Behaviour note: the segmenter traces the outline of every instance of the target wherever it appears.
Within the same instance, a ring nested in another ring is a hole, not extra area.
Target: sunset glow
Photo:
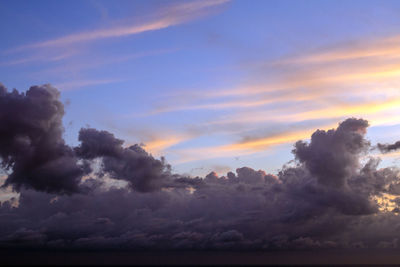
[[[93,263],[84,257],[94,258],[102,264],[146,264],[165,265],[169,263],[226,264],[369,264],[400,263],[400,85],[400,1],[396,0],[117,0],[0,0],[0,150],[0,263],[52,264]]]

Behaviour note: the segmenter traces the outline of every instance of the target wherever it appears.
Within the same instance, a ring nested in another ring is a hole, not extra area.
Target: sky
[[[0,248],[18,253],[22,250],[37,249],[45,252],[98,250],[105,251],[241,251],[287,252],[338,251],[368,253],[373,259],[375,251],[398,255],[400,218],[400,31],[400,1],[311,1],[248,1],[242,0],[166,1],[0,1],[0,132]],[[16,259],[11,252],[10,262]]]
[[[399,2],[395,1],[283,1],[234,1],[212,0],[208,1],[75,1],[0,1],[0,31],[4,37],[1,43],[0,68],[3,85],[25,91],[32,85],[51,84],[61,91],[61,99],[67,105],[64,121],[66,143],[77,145],[78,130],[85,125],[114,132],[129,144],[141,143],[155,156],[165,156],[176,172],[194,175],[204,175],[214,170],[222,174],[244,165],[276,172],[282,164],[290,160],[292,143],[299,139],[306,139],[315,128],[330,129],[346,117],[361,117],[370,121],[369,139],[373,142],[391,142],[400,131],[398,79],[400,70],[397,60],[399,53]],[[397,158],[395,154],[384,159],[388,164]]]

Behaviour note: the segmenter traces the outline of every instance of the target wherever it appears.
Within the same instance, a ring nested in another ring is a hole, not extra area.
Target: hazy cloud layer
[[[20,193],[21,197],[0,203],[0,246],[7,248],[108,249],[298,249],[325,248],[397,248],[399,236],[400,182],[398,168],[378,168],[379,159],[361,160],[371,146],[365,138],[368,121],[361,119],[351,118],[344,121],[334,130],[317,130],[312,134],[310,142],[298,141],[294,146],[293,152],[296,160],[291,164],[283,166],[277,175],[245,167],[239,168],[223,177],[212,172],[205,177],[185,177],[172,174],[170,166],[164,160],[155,158],[138,145],[123,147],[124,142],[108,132],[89,128],[81,129],[79,136],[80,146],[68,147],[61,136],[63,131],[61,120],[64,113],[57,90],[46,84],[45,86],[32,86],[26,93],[9,92],[2,86],[0,92],[0,153],[2,165],[8,175],[4,186],[10,186]],[[127,185],[110,186],[109,180],[123,180]]]

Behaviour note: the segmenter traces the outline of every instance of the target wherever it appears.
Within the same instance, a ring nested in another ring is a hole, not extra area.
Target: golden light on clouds
[[[348,117],[361,117],[367,119],[372,126],[400,124],[400,66],[395,59],[400,58],[399,37],[391,37],[378,40],[369,40],[337,45],[311,52],[270,62],[265,62],[249,68],[276,78],[255,84],[243,84],[234,88],[209,91],[197,91],[192,94],[173,95],[174,99],[182,101],[163,101],[174,105],[159,107],[152,114],[161,114],[165,112],[179,112],[208,110],[216,112],[209,120],[197,124],[209,130],[208,135],[226,128],[231,133],[227,140],[239,140],[238,136],[246,136],[246,132],[250,129],[264,128],[272,125],[293,130],[285,130],[276,135],[260,137],[244,142],[232,141],[228,144],[193,148],[187,148],[174,151],[182,158],[182,162],[210,157],[230,157],[249,154],[268,149],[273,146],[294,142],[300,139],[308,138],[315,129],[315,121],[322,129],[333,128],[340,121]],[[303,127],[286,127],[297,123],[303,123]]]
[[[163,151],[164,151],[168,148],[182,142],[187,139],[187,137],[177,136],[166,136],[168,137],[161,138],[157,138],[149,141],[145,143],[145,149],[151,153],[152,154],[157,156],[161,156]]]
[[[334,47],[329,51],[316,52],[316,53],[309,55],[301,56],[284,60],[281,60],[275,64],[300,64],[321,63],[325,63],[339,61],[346,61],[350,60],[368,58],[375,57],[394,58],[399,57],[400,53],[400,49],[398,45],[399,41],[399,36],[393,36],[395,37],[383,38],[380,40],[374,40],[358,42],[354,42]]]
[[[175,152],[181,156],[181,159],[175,162],[175,164],[189,162],[189,161],[213,158],[226,157],[230,157],[246,155],[265,150],[274,146],[295,142],[302,139],[309,139],[315,129],[304,129],[306,130],[288,131],[266,137],[252,140],[238,142],[225,145],[212,146],[189,149],[182,149]],[[335,123],[330,125],[324,125],[318,128],[323,129],[330,129],[336,127]]]
[[[374,196],[373,199],[378,205],[380,211],[387,212],[392,212],[397,206],[394,200],[399,197],[398,196],[387,193],[383,193],[379,196]]]

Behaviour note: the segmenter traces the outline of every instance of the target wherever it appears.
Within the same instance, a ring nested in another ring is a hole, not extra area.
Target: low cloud
[[[266,250],[356,248],[398,248],[399,232],[400,189],[399,168],[379,168],[379,159],[371,158],[364,163],[360,159],[367,154],[371,146],[365,135],[369,125],[366,120],[350,118],[340,123],[336,129],[314,131],[309,142],[299,141],[293,146],[294,161],[282,167],[276,175],[246,167],[239,168],[222,176],[213,171],[205,177],[190,177],[171,173],[171,168],[163,158],[157,160],[139,145],[124,146],[124,141],[107,132],[91,128],[82,128],[79,134],[80,144],[76,147],[67,146],[62,137],[63,130],[61,120],[64,112],[58,91],[49,85],[31,87],[26,93],[9,92],[2,86],[0,92],[0,152],[2,167],[7,175],[4,186],[19,192],[19,200],[3,201],[0,206],[0,248],[81,249],[193,249],[197,250],[216,249]],[[107,184],[110,179],[127,183],[118,187]]]

